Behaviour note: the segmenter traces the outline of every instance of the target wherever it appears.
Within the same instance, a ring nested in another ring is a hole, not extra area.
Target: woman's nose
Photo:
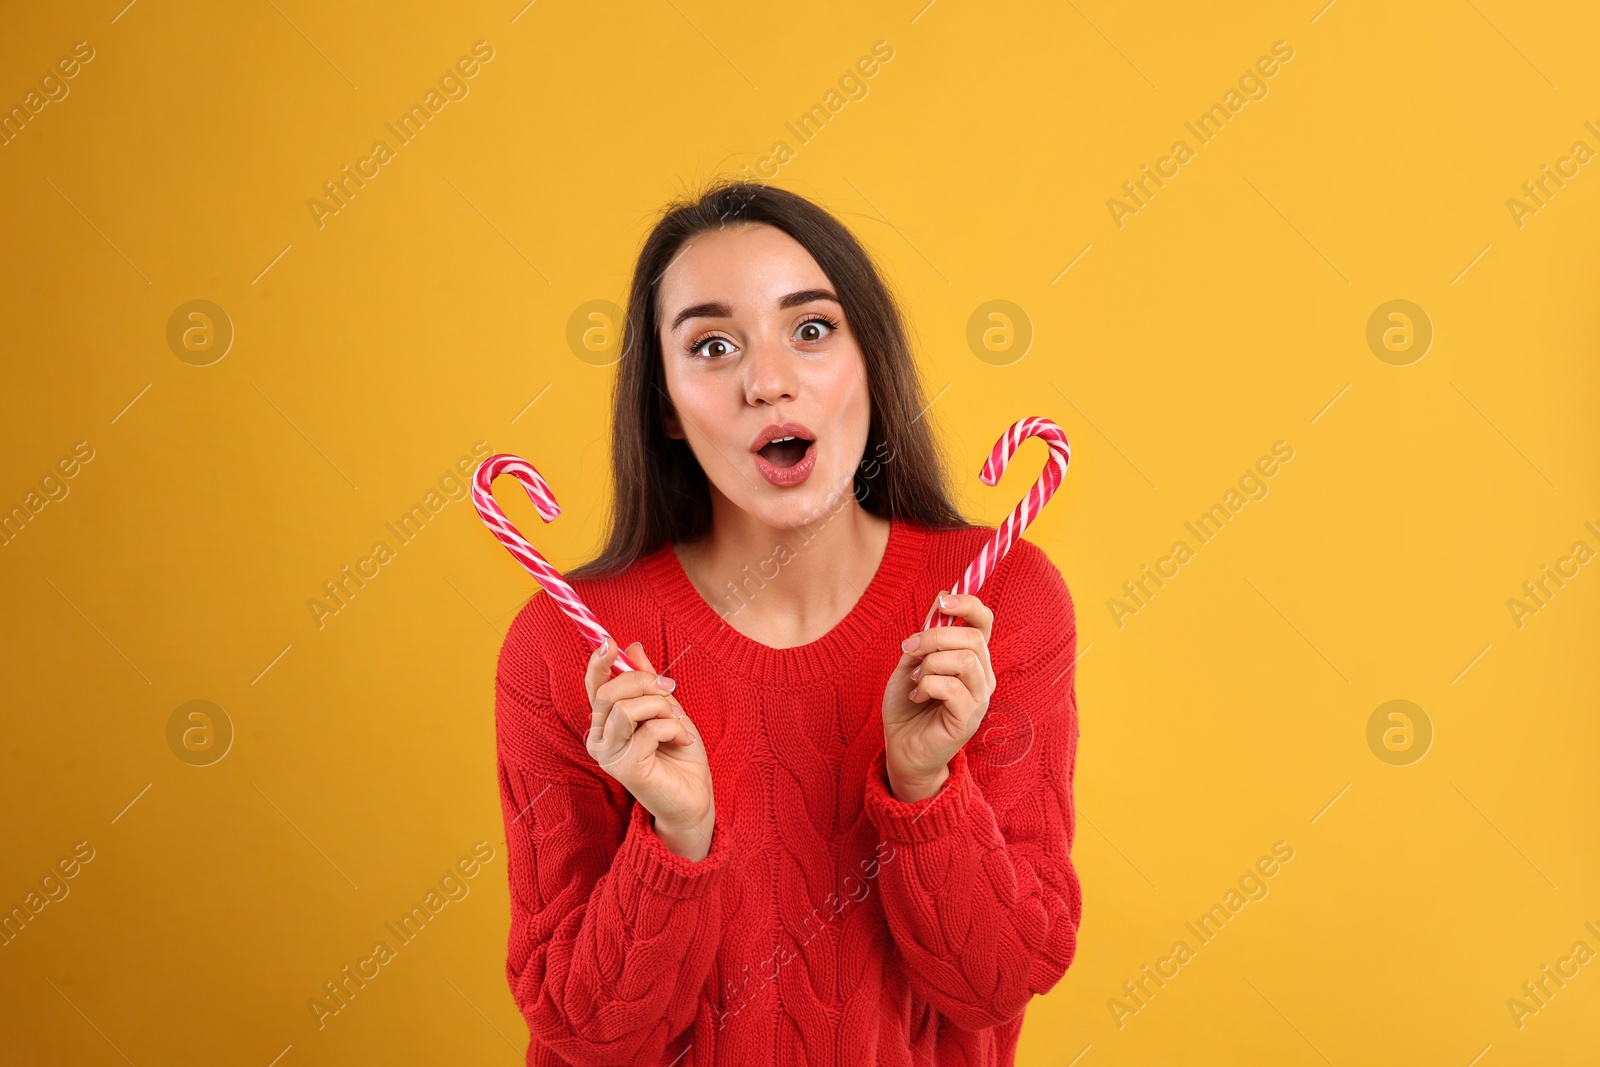
[[[751,346],[744,361],[746,400],[753,405],[764,402],[768,404],[795,399],[798,386],[794,358],[783,345],[769,341],[759,341]]]

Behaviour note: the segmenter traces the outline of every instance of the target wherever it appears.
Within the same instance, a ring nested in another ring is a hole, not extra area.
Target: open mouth
[[[814,434],[805,426],[796,422],[770,424],[761,431],[752,442],[752,457],[757,470],[767,481],[779,487],[793,487],[805,481],[816,464],[818,448]]]
[[[800,463],[813,443],[810,439],[797,435],[790,435],[773,440],[758,450],[757,454],[774,467],[781,469],[791,468]]]

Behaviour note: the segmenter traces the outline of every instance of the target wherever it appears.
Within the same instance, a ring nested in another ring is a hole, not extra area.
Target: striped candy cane
[[[980,472],[980,478],[988,486],[996,485],[1020,444],[1029,437],[1038,436],[1048,444],[1050,453],[1044,470],[1025,498],[1017,505],[968,567],[951,591],[955,595],[975,594],[1060,486],[1070,461],[1070,445],[1064,432],[1056,423],[1041,417],[1029,417],[1013,423],[995,445]],[[941,613],[936,601],[922,628],[962,624],[962,619]]]
[[[500,473],[508,473],[521,483],[546,524],[553,521],[561,511],[546,481],[527,460],[508,454],[494,454],[483,460],[474,473],[472,492],[473,503],[483,521],[506,548],[533,576],[595,648],[611,636],[570,585],[518,531],[506,517],[492,496],[491,483]],[[612,669],[615,674],[638,669],[625,655],[616,641],[611,639],[618,649]]]

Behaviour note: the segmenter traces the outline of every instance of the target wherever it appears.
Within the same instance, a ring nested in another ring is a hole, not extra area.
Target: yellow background
[[[606,493],[608,393],[614,370],[578,358],[566,342],[569,315],[589,300],[621,301],[636,246],[668,196],[791,146],[775,181],[837,211],[879,258],[904,302],[970,512],[998,523],[1033,476],[1037,443],[997,491],[975,478],[986,449],[1013,418],[1040,413],[1064,425],[1075,453],[1063,490],[1029,533],[1062,567],[1080,612],[1077,862],[1086,894],[1078,958],[1058,987],[1029,1008],[1021,1064],[1557,1064],[1586,1062],[1600,1037],[1600,962],[1591,962],[1519,1029],[1505,1003],[1600,924],[1595,653],[1600,567],[1591,563],[1519,629],[1506,602],[1600,524],[1595,406],[1600,163],[1591,162],[1520,229],[1505,202],[1600,124],[1590,7],[1471,2],[1179,5],[820,4],[786,9],[708,0],[597,6],[553,1],[338,8],[292,0],[227,5],[111,2],[9,12],[0,46],[0,102],[17,102],[81,39],[97,54],[0,154],[4,222],[0,506],[16,505],[82,439],[96,455],[0,554],[5,699],[3,908],[10,910],[81,840],[96,856],[0,955],[1,1060],[28,1064],[517,1063],[526,1035],[504,981],[505,857],[493,762],[492,671],[503,629],[536,586],[457,500],[403,548],[385,531],[480,440],[538,463],[567,511],[537,542],[563,568],[595,550]],[[496,851],[470,889],[319,1032],[306,1004],[480,839]],[[1296,450],[1269,487],[1120,629],[1107,604],[1280,439]],[[322,229],[306,205],[480,39],[495,58]],[[1137,1014],[1117,1025],[1107,1005],[1281,839],[1295,858]],[[224,308],[237,336],[220,362],[193,367],[167,346],[168,317],[195,298]],[[237,734],[219,763],[190,767],[167,746],[168,719],[191,699],[221,706]],[[1424,308],[1436,335],[1423,359],[1394,367],[1367,347],[1368,316],[1393,298]],[[1367,719],[1392,698],[1422,707],[1435,733],[1424,759],[1395,767],[1367,747]],[[968,317],[996,298],[1024,309],[1035,335],[1024,357],[996,366],[967,346]],[[1209,145],[1184,130],[1281,39],[1295,54]],[[808,145],[786,130],[882,39],[895,54]],[[306,602],[382,538],[397,555],[320,630]],[[1184,137],[1196,156],[1120,229],[1106,202]],[[540,524],[502,485],[501,498],[525,531]]]

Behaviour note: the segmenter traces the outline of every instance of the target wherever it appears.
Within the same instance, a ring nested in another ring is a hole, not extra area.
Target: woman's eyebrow
[[[779,302],[779,309],[787,309],[820,300],[824,300],[839,303],[838,299],[834,293],[825,289],[808,289],[791,293],[782,298]]]
[[[729,306],[720,302],[708,302],[687,307],[679,311],[673,320],[669,332],[674,331],[687,320],[702,317],[731,317],[732,313]]]
[[[719,301],[713,301],[690,306],[681,310],[674,316],[669,332],[674,331],[685,322],[693,318],[710,317],[731,318],[732,312],[730,306]],[[778,305],[780,309],[788,309],[816,301],[823,300],[840,303],[837,297],[832,291],[824,289],[807,289],[788,294],[781,298]]]

